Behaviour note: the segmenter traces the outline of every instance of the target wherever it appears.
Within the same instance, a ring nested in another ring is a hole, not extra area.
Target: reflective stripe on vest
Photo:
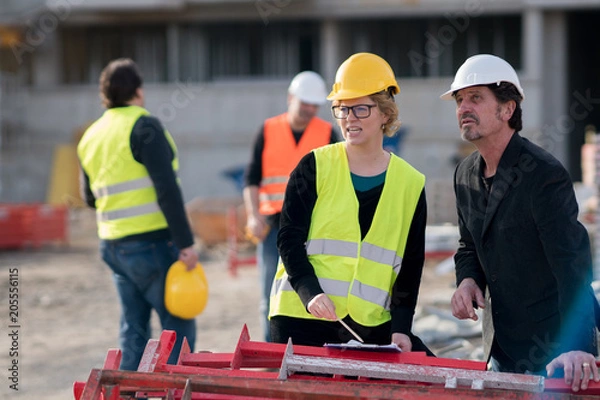
[[[331,295],[338,296],[345,296],[348,294],[350,286],[348,282],[322,278],[318,278],[319,282],[321,286],[325,292]],[[293,292],[293,288],[287,279],[276,279],[272,287],[271,295],[274,295],[278,292],[283,291]]]
[[[288,121],[288,115],[285,113],[266,120],[263,128],[264,144],[262,156],[262,177],[259,189],[259,212],[264,215],[271,215],[281,212],[285,191],[290,174],[304,155],[316,148],[329,144],[331,140],[332,125],[327,122],[316,117],[312,118],[297,144]]]
[[[354,257],[357,253],[358,245],[355,243],[337,240],[327,239],[320,239],[318,240],[310,240],[306,245],[307,254],[312,255],[319,254],[346,257]],[[361,257],[371,260],[380,264],[385,264],[390,266],[394,271],[396,275],[399,273],[402,258],[398,257],[394,252],[368,243],[363,243],[361,250]],[[388,292],[372,286],[357,281],[354,284],[350,293],[364,300],[378,305],[389,311],[390,303],[390,297]],[[349,292],[350,284],[348,282],[330,279],[319,278],[320,285],[326,293],[338,296],[346,296]],[[291,286],[286,279],[280,280],[284,282],[274,285],[279,290],[292,290]]]
[[[386,175],[384,186],[370,229],[362,241],[358,219],[358,202],[351,180],[344,143],[340,143],[315,150],[317,182],[317,201],[313,210],[306,248],[308,257],[323,290],[335,304],[337,316],[342,318],[349,314],[357,322],[365,326],[376,326],[390,320],[391,293],[395,280],[399,273],[410,227],[416,206],[424,186],[424,176],[398,157],[392,155]],[[300,318],[315,319],[307,310],[296,293],[288,290],[290,284],[285,284],[288,278],[284,266],[280,264],[272,294],[270,316],[283,315]]]
[[[150,177],[144,177],[142,178],[136,179],[129,181],[101,187],[98,187],[93,190],[94,197],[97,199],[107,196],[126,192],[132,190],[147,188],[153,188],[153,183]]]
[[[355,282],[350,291],[350,282],[322,278],[317,279],[321,287],[326,294],[334,296],[345,297],[350,293],[366,301],[376,304],[389,311],[390,309],[391,299],[389,293],[378,288],[367,285],[360,282]],[[272,289],[271,296],[276,295],[282,291],[293,292],[293,289],[287,278],[287,273],[284,277],[275,280]]]
[[[312,239],[307,242],[306,249],[308,255],[321,254],[348,257],[354,257],[357,253],[358,247],[357,243],[331,239]],[[362,243],[360,256],[378,263],[389,265],[395,270],[396,274],[399,273],[402,257],[398,256],[395,252],[369,243]]]
[[[355,257],[358,250],[358,243],[337,240],[329,239],[311,239],[306,244],[306,250],[308,255],[320,254],[324,254],[348,257]]]
[[[389,312],[390,311],[391,297],[389,292],[373,286],[370,286],[359,281],[355,281],[352,286],[351,294],[363,300],[379,306],[380,307]]]
[[[157,202],[157,194],[145,166],[136,160],[131,151],[130,140],[133,127],[140,117],[149,115],[148,111],[138,106],[129,106],[109,109],[87,129],[78,145],[78,155],[83,169],[89,177],[90,187],[96,199],[96,207],[98,234],[101,239],[117,239],[133,235],[167,228],[168,224]],[[174,154],[172,165],[173,171],[177,174],[178,166],[177,149],[171,136],[165,129],[164,134]]]
[[[275,194],[260,193],[259,196],[259,200],[262,202],[274,202],[281,201],[281,203],[284,199],[284,194],[279,193]]]
[[[261,180],[261,185],[266,185],[270,184],[283,183],[287,184],[288,180],[288,176],[275,176],[271,177],[266,177]]]
[[[402,260],[402,257],[398,256],[394,250],[390,250],[368,243],[364,243],[361,247],[361,257],[382,264],[390,265],[397,275],[399,273]]]
[[[144,188],[153,187],[152,180],[148,177],[143,177],[141,178],[132,180],[111,185],[99,187],[94,190],[93,189],[93,193],[96,199],[98,199],[110,195],[121,193],[132,190],[140,189]]]
[[[97,215],[97,221],[101,222],[106,221],[112,221],[125,218],[134,217],[140,216],[157,212],[161,212],[160,208],[158,203],[149,203],[143,205],[130,207],[116,210],[112,211],[98,212]]]

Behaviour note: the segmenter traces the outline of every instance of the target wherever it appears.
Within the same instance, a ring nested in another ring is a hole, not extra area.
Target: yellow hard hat
[[[208,284],[201,264],[197,263],[195,268],[189,271],[185,263],[181,261],[177,261],[172,264],[167,273],[165,285],[165,308],[174,316],[184,319],[192,319],[201,313],[205,308],[208,298]]]
[[[356,53],[343,62],[338,69],[336,75],[332,90],[326,99],[331,100],[346,100],[370,95],[391,88],[391,94],[396,94],[400,92],[393,70],[385,60],[379,56],[371,53]]]

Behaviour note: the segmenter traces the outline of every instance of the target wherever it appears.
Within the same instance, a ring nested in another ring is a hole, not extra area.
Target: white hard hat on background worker
[[[511,83],[516,87],[523,99],[525,96],[516,72],[510,64],[501,58],[490,54],[480,54],[471,57],[466,60],[457,71],[454,79],[449,90],[442,94],[440,98],[446,100],[454,100],[453,94],[457,91],[467,87],[492,84],[499,84],[503,82]]]
[[[303,71],[296,75],[291,82],[288,89],[288,93],[296,97],[304,103],[316,105],[321,105],[325,103],[327,94],[325,82],[320,75],[312,71]]]

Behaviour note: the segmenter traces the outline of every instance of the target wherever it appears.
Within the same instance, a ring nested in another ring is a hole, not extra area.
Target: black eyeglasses
[[[334,106],[331,108],[332,112],[334,118],[339,119],[343,119],[347,118],[350,112],[352,111],[356,118],[361,119],[368,118],[371,114],[371,108],[378,106],[376,105],[360,104],[353,106]]]

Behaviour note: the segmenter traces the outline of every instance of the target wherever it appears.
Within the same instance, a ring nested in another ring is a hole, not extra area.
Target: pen
[[[359,342],[364,343],[364,340],[353,330],[348,326],[345,322],[338,318],[337,320],[356,338]]]

